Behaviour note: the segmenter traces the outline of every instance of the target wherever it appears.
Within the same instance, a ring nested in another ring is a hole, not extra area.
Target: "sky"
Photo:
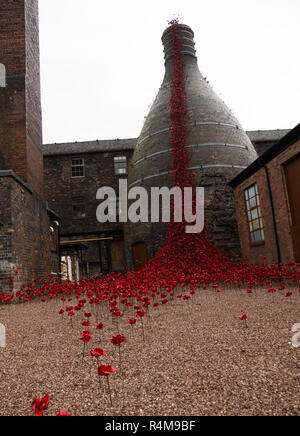
[[[139,0],[116,0],[112,1],[94,0],[39,0],[40,29],[41,78],[43,125],[43,143],[53,143],[139,137],[144,121],[155,98],[164,76],[164,61],[161,37],[170,20],[178,18],[180,22],[189,25],[194,31],[199,68],[216,92],[233,112],[246,130],[287,129],[295,127],[299,123],[300,79],[300,59],[299,54],[300,32],[300,0]]]

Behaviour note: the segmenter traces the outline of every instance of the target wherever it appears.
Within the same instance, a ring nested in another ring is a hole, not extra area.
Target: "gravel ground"
[[[0,348],[1,383],[0,388],[0,415],[32,415],[31,403],[34,398],[50,393],[50,403],[45,415],[54,415],[63,408],[73,415],[169,416],[234,415],[300,415],[300,361],[299,350],[291,346],[290,342],[293,336],[291,329],[295,323],[300,323],[300,295],[294,291],[292,297],[286,298],[283,290],[272,296],[262,289],[255,291],[252,296],[233,289],[218,294],[211,290],[199,290],[190,301],[174,300],[156,309],[151,309],[151,324],[145,319],[145,343],[143,339],[140,319],[133,330],[126,322],[132,314],[126,313],[117,326],[106,309],[98,314],[97,321],[105,323],[104,331],[93,333],[93,342],[88,344],[87,351],[100,345],[107,350],[107,356],[98,360],[89,356],[82,357],[83,343],[78,339],[84,329],[81,325],[81,315],[74,318],[72,327],[69,320],[58,315],[61,301],[38,302],[0,307],[0,322],[7,328],[7,348]],[[97,377],[97,364],[113,364],[119,371],[109,378],[113,405],[111,408],[107,387],[107,380]],[[111,334],[123,333],[128,339],[122,350],[122,365],[120,370],[118,349],[110,343]],[[248,327],[237,317],[244,311],[249,314]]]

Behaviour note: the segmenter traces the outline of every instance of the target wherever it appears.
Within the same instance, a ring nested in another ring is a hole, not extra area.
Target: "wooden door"
[[[287,187],[291,218],[291,230],[294,248],[295,258],[295,262],[300,262],[300,153],[295,158],[290,161],[284,166],[286,182]]]
[[[147,245],[143,242],[139,242],[133,245],[133,250],[134,266],[136,271],[140,270],[147,262],[148,261],[147,250]]]
[[[126,268],[125,252],[124,247],[124,241],[120,239],[115,239],[111,244],[111,250],[112,270],[114,272],[121,272],[125,270]]]

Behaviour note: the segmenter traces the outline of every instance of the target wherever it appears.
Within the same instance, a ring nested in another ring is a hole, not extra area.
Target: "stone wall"
[[[51,239],[50,225],[56,226],[52,221],[48,212],[44,201],[19,179],[11,175],[7,176],[2,173],[0,177],[0,287],[1,291],[10,292],[19,290],[22,285],[26,284],[26,279],[30,280],[58,271],[58,255],[56,248]],[[14,273],[18,270],[18,274]]]
[[[112,237],[117,241],[123,241],[123,224],[117,223],[108,223],[102,224],[97,221],[96,210],[101,201],[96,199],[96,192],[100,187],[107,186],[114,188],[118,196],[119,178],[126,178],[126,175],[115,175],[114,162],[114,157],[121,156],[126,156],[129,161],[133,152],[121,150],[108,152],[73,154],[55,155],[44,156],[44,163],[45,191],[50,207],[60,216],[60,230],[62,241],[77,240],[83,240],[88,249],[82,252],[82,258],[83,264],[90,263],[89,267],[84,264],[84,272],[92,274],[100,272],[102,262],[102,272],[108,272],[112,270],[125,270],[125,261],[122,268],[121,261],[124,257],[124,247],[119,244],[115,245],[110,240],[96,241],[85,241],[85,240]],[[84,177],[72,178],[72,159],[84,159]],[[83,199],[86,210],[86,216],[82,218],[73,217],[73,199]],[[123,252],[116,253],[116,247]],[[100,251],[102,257],[100,261]]]

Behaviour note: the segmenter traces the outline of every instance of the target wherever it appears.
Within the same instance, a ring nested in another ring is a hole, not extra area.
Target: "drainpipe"
[[[274,205],[273,198],[270,181],[269,173],[268,169],[266,165],[263,165],[263,166],[265,170],[267,182],[269,196],[271,205],[272,215],[273,224],[275,237],[276,246],[278,261],[278,265],[280,265],[282,260],[281,258],[281,254],[279,240],[275,215],[275,210]]]
[[[58,266],[58,270],[60,278],[61,278],[61,259],[60,242],[60,223],[57,221],[55,221],[55,222],[57,229],[57,250]]]

